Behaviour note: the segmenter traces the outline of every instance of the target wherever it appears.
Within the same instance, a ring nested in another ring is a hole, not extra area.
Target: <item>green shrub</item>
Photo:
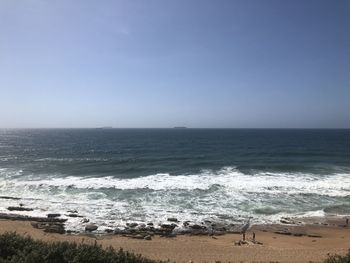
[[[350,248],[348,252],[345,256],[335,255],[331,255],[323,262],[326,263],[350,263]]]
[[[7,233],[0,235],[0,263],[154,263],[155,261],[127,252],[122,249],[116,250],[111,247],[104,250],[101,245],[94,245],[80,244],[68,242],[46,242],[34,240],[30,237],[21,236],[15,233]]]

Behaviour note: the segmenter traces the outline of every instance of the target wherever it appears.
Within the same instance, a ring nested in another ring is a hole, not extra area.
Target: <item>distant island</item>
[[[111,126],[106,126],[104,127],[99,127],[95,129],[113,129],[113,127]]]
[[[176,126],[172,128],[176,129],[187,129],[187,127],[183,126]]]

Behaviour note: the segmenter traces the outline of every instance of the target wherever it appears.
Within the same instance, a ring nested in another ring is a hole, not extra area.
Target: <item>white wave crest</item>
[[[123,179],[111,177],[80,177],[76,176],[62,177],[55,177],[43,179],[38,178],[36,179],[17,178],[10,181],[0,181],[0,188],[5,183],[19,186],[52,187],[64,188],[71,187],[81,189],[92,189],[111,188],[123,190],[142,189],[148,189],[160,191],[175,190],[208,190],[214,186],[224,189],[228,194],[247,193],[263,193],[276,194],[280,193],[295,194],[314,194],[334,196],[345,196],[350,195],[350,174],[337,174],[326,176],[296,173],[258,173],[254,175],[250,175],[244,174],[233,168],[227,167],[216,172],[204,171],[200,174],[184,175],[171,175],[167,173],[161,173],[142,177]]]

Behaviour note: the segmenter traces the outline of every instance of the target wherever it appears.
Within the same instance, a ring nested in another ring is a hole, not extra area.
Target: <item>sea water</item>
[[[48,213],[60,213],[68,219],[67,229],[82,231],[81,218],[68,218],[69,211],[76,210],[79,214],[102,227],[114,227],[123,226],[128,222],[145,222],[162,223],[172,216],[182,221],[200,222],[207,220],[231,223],[243,222],[250,216],[255,223],[268,223],[277,221],[283,216],[301,216],[350,215],[350,130],[252,129],[27,129],[0,130],[0,196],[16,199],[0,198],[0,213],[10,213],[6,207],[22,205],[35,210],[12,213],[44,216]]]

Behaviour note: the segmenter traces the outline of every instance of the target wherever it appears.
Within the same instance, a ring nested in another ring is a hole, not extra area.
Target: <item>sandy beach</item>
[[[142,240],[114,235],[102,235],[84,234],[77,235],[46,233],[39,229],[33,228],[30,221],[22,221],[0,220],[0,233],[12,231],[24,235],[29,235],[34,238],[46,241],[66,241],[90,243],[96,242],[105,246],[111,246],[115,248],[121,247],[125,249],[145,256],[152,259],[168,260],[179,262],[215,262],[213,261],[233,262],[310,262],[309,261],[320,262],[324,260],[328,254],[346,254],[350,246],[350,226],[345,226],[338,220],[327,220],[328,223],[308,224],[301,226],[275,225],[261,225],[253,226],[247,234],[247,240],[251,240],[253,231],[256,235],[256,240],[263,244],[234,245],[238,241],[243,237],[238,234],[227,234],[220,236],[202,236],[180,235],[173,238],[168,238],[155,236],[150,240]]]

